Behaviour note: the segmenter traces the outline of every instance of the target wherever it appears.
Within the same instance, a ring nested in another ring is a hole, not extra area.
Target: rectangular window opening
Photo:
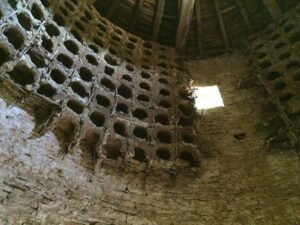
[[[199,110],[205,110],[220,107],[224,107],[224,105],[222,97],[220,92],[218,86],[214,85],[216,86],[195,87],[194,89],[195,101],[195,105],[198,111]]]

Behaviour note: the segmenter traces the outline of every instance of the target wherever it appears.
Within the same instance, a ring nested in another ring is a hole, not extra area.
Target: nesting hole
[[[121,84],[118,89],[118,94],[127,99],[128,99],[132,98],[132,90],[130,88],[123,84]]]
[[[272,65],[270,61],[262,61],[264,62],[260,62],[259,65],[259,66],[263,69],[270,67]]]
[[[96,98],[98,104],[104,107],[108,107],[110,106],[110,102],[108,98],[102,95],[97,95]]]
[[[165,114],[159,114],[155,116],[155,122],[159,123],[163,125],[168,125],[169,123],[169,116]]]
[[[13,81],[23,86],[27,85],[32,84],[35,82],[35,76],[36,76],[32,69],[31,69],[24,64],[17,64],[12,71],[8,73]]]
[[[12,27],[10,28],[5,31],[4,30],[4,35],[6,36],[8,40],[16,49],[20,49],[24,43],[25,39],[21,32],[16,28]]]
[[[36,19],[41,20],[44,18],[43,12],[42,11],[38,5],[37,3],[34,3],[32,6],[31,10],[32,14]]]
[[[115,59],[108,55],[105,55],[104,58],[107,63],[113,66],[118,66],[119,65],[116,59]]]
[[[150,101],[150,98],[146,95],[142,94],[137,97],[137,98],[139,101],[148,102]]]
[[[192,153],[191,155],[191,153],[187,151],[184,151],[180,153],[179,158],[184,161],[189,163],[191,167],[196,167],[198,166],[198,162],[195,159],[193,155]]]
[[[37,91],[38,93],[47,97],[52,98],[56,93],[56,89],[49,84],[42,84],[38,90]]]
[[[112,76],[114,74],[115,70],[113,68],[106,66],[104,71],[105,73],[106,74],[110,76]]]
[[[57,14],[56,13],[53,17],[53,20],[60,26],[65,26],[65,21],[61,15]]]
[[[97,59],[92,55],[86,55],[86,58],[89,63],[96,66],[98,65]]]
[[[142,127],[136,127],[135,129],[134,127],[133,133],[136,137],[147,140],[148,138],[148,133],[146,128]]]
[[[71,40],[68,40],[64,42],[64,44],[68,51],[69,51],[75,55],[77,55],[79,50],[79,49],[76,43]]]
[[[29,49],[28,53],[32,62],[39,68],[42,68],[46,66],[44,57],[36,51],[30,50]]]
[[[158,140],[162,143],[170,144],[172,141],[172,134],[168,131],[159,131],[157,134],[157,136]]]
[[[144,82],[140,83],[139,87],[140,85],[140,89],[141,88],[145,90],[150,91],[150,85],[147,83]]]
[[[31,30],[32,26],[31,20],[28,14],[24,12],[23,12],[21,13],[17,16],[17,17],[20,24],[24,29],[28,31]]]
[[[294,95],[291,93],[287,93],[287,94],[280,96],[279,99],[282,103],[286,102],[293,98]]]
[[[160,78],[158,81],[163,84],[168,84],[168,80],[164,78]]]
[[[150,79],[151,77],[152,76],[148,73],[143,71],[142,73],[141,71],[141,77],[145,79]]]
[[[291,43],[295,43],[299,41],[300,39],[300,31],[295,32],[292,36],[291,34],[290,39]]]
[[[72,33],[76,40],[77,40],[81,43],[83,43],[83,41],[80,34],[78,34],[80,33],[75,30],[73,29],[72,28],[70,32]]]
[[[267,80],[274,80],[282,76],[283,76],[283,74],[277,71],[273,71],[269,73],[267,77]]]
[[[293,61],[289,62],[286,66],[287,69],[296,69],[300,67],[300,63],[297,61]]]
[[[42,38],[42,44],[43,48],[47,50],[48,52],[52,53],[53,51],[53,42],[49,39],[47,39],[44,35]]]
[[[50,24],[45,25],[46,29],[46,31],[51,37],[58,36],[60,35],[60,31],[59,30],[54,24],[50,23]]]
[[[143,149],[139,148],[134,148],[134,155],[133,159],[142,163],[142,162],[146,162],[147,161],[145,151]]]
[[[130,72],[133,72],[134,70],[134,68],[130,65],[126,65],[126,69]]]
[[[57,60],[61,62],[65,67],[69,69],[71,68],[73,64],[73,60],[68,56],[64,54],[60,54],[57,56]]]
[[[143,120],[147,118],[148,116],[148,114],[146,110],[139,108],[138,108],[134,110],[132,114],[133,116],[141,120]]]
[[[80,102],[76,100],[72,99],[68,101],[67,106],[73,111],[78,114],[79,114],[83,113],[84,109],[84,105]]]
[[[127,81],[130,82],[132,81],[132,77],[129,75],[126,74],[122,76],[122,79]]]
[[[76,81],[77,82],[71,82],[70,85],[71,89],[72,87],[73,92],[77,94],[82,97],[87,97],[89,95],[86,89],[81,83]]]
[[[169,96],[170,95],[170,91],[169,91],[165,89],[161,89],[159,93],[161,94],[159,95],[165,96]]]
[[[167,100],[163,100],[159,102],[159,106],[163,107],[164,108],[170,108],[171,106],[170,102],[166,101]]]
[[[79,74],[82,79],[87,82],[88,82],[92,81],[93,77],[94,77],[94,75],[89,69],[85,67],[81,67],[79,71]]]
[[[103,78],[101,81],[101,85],[103,86],[112,92],[116,91],[115,90],[115,86],[112,81],[106,78]]]
[[[193,143],[194,139],[192,135],[184,133],[182,135],[182,140],[186,143]]]
[[[8,49],[1,45],[0,46],[0,67],[6,62],[10,60],[11,58],[11,57],[10,53]]]
[[[171,155],[168,149],[163,148],[159,148],[156,152],[157,157],[162,160],[170,160],[171,156]]]
[[[287,86],[283,81],[279,81],[274,84],[274,89],[278,91],[280,91],[286,88]]]
[[[279,58],[280,60],[284,60],[290,58],[291,54],[289,52],[285,52],[281,54],[280,54]]]
[[[181,126],[185,127],[186,126],[192,126],[193,122],[194,121],[190,118],[186,117],[180,117],[179,120],[178,124]]]
[[[53,69],[55,70],[52,70],[50,75],[52,79],[53,80],[58,84],[63,84],[65,82],[66,78],[65,74],[61,71],[57,69]]]
[[[114,124],[114,129],[115,133],[116,133],[122,136],[126,136],[126,128],[125,124],[119,121]]]
[[[109,159],[116,160],[121,157],[122,157],[121,148],[121,144],[118,142],[113,144],[107,145],[105,147],[106,153],[106,157]]]
[[[90,118],[93,123],[94,124],[98,127],[103,127],[103,126],[105,122],[105,117],[102,113],[98,111],[95,111],[91,113]]]
[[[118,103],[116,109],[117,112],[120,112],[124,114],[128,114],[129,110],[127,105],[123,103]]]

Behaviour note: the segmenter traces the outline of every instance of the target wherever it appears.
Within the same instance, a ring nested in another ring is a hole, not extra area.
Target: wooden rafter
[[[157,5],[156,14],[155,18],[153,31],[152,38],[155,42],[157,40],[159,35],[161,23],[163,16],[164,10],[165,0],[158,0]]]
[[[267,10],[268,10],[274,21],[276,21],[281,18],[282,12],[280,8],[275,0],[262,0]]]
[[[203,52],[202,33],[203,31],[202,28],[203,25],[202,20],[202,15],[201,4],[201,0],[196,0],[195,5],[196,12],[197,26],[198,45],[198,47],[200,55],[201,55],[205,52]]]
[[[214,0],[214,3],[216,10],[217,15],[220,28],[221,32],[225,47],[228,52],[229,49],[229,44],[228,37],[226,32],[225,25],[224,23],[222,14],[220,9],[219,0]]]
[[[184,48],[186,40],[190,26],[191,21],[193,13],[194,6],[195,0],[182,0],[181,3],[180,13],[180,17],[177,31],[176,40],[176,48],[178,51],[182,51],[183,47]]]
[[[249,18],[249,16],[243,3],[242,0],[235,0],[236,4],[238,7],[240,11],[244,21],[247,29],[248,31],[249,32],[253,30],[253,27],[251,22]]]
[[[134,7],[133,7],[131,19],[129,30],[132,31],[134,30],[134,27],[139,17],[144,0],[136,0]]]
[[[111,6],[108,11],[106,15],[107,18],[110,19],[113,17],[119,4],[120,0],[113,0]]]

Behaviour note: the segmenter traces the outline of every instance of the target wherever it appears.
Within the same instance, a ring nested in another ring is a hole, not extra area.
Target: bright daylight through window
[[[195,99],[196,106],[197,110],[209,109],[219,107],[224,107],[223,99],[222,99],[218,86],[208,86],[204,87],[195,87],[194,91]]]

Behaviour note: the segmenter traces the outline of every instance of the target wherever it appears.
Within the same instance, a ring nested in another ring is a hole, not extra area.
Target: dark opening
[[[159,106],[163,107],[164,108],[170,108],[171,106],[171,105],[168,101],[162,100],[161,102],[160,100]]]
[[[21,13],[17,16],[17,17],[20,24],[25,30],[29,31],[31,29],[32,25],[31,20],[28,14],[23,12]]]
[[[57,60],[61,62],[65,67],[69,69],[71,68],[73,64],[73,60],[68,56],[64,54],[60,54],[57,56]]]
[[[179,104],[178,108],[179,108],[182,113],[186,116],[190,116],[192,114],[193,110],[193,106],[191,105],[187,105]]]
[[[114,129],[115,133],[116,133],[122,136],[126,136],[126,131],[125,124],[120,122],[116,122],[114,125]]]
[[[78,33],[80,32],[75,31],[77,30],[71,29],[71,31],[70,31],[77,40],[81,43],[83,43],[83,41],[80,34]]]
[[[160,78],[158,81],[161,83],[166,84],[168,84],[168,80],[164,78]]]
[[[294,34],[290,36],[290,39],[291,43],[295,43],[299,41],[300,39],[300,31],[296,31],[298,32],[292,33]]]
[[[179,124],[181,126],[192,126],[193,122],[194,121],[190,118],[186,117],[180,117],[178,125]]]
[[[269,61],[264,61],[260,63],[259,62],[259,66],[263,69],[267,68],[271,66],[271,62]]]
[[[84,143],[81,143],[88,152],[87,151],[87,156],[90,160],[92,163],[93,168],[96,163],[98,159],[97,148],[100,139],[100,135],[96,132],[92,130],[88,130],[86,133],[84,138],[82,142]],[[89,168],[91,166],[89,162],[88,163]]]
[[[144,89],[148,91],[150,91],[150,85],[144,82],[142,82],[141,84],[140,82],[140,86],[139,84],[140,88]]]
[[[280,77],[281,76],[283,76],[283,74],[277,71],[272,71],[274,72],[270,72],[267,77],[267,80],[274,80]]]
[[[294,95],[291,93],[287,93],[289,94],[286,94],[282,96],[279,97],[279,100],[283,103],[290,100],[292,98],[293,98]]]
[[[39,68],[42,68],[46,66],[44,57],[36,51],[32,50],[29,50],[28,53],[32,62]]]
[[[84,109],[84,105],[78,101],[74,100],[69,100],[67,104],[68,107],[73,111],[78,114],[79,114],[83,113]]]
[[[193,139],[194,140],[192,135],[188,134],[184,134],[183,132],[182,136],[182,140],[187,143],[193,143]]]
[[[172,134],[168,131],[160,131],[157,133],[157,137],[161,143],[165,143],[170,144],[172,141]]]
[[[130,82],[132,81],[132,77],[129,75],[126,74],[122,76],[122,79],[127,81]]]
[[[62,118],[60,118],[59,121],[58,120],[54,129],[54,133],[60,142],[61,147],[65,150],[67,150],[68,146],[71,144],[74,139],[75,133],[76,135],[77,127],[78,127],[76,123],[70,118],[66,117]]]
[[[112,76],[114,74],[115,70],[113,68],[106,66],[104,71],[107,75]]]
[[[279,59],[282,60],[288,59],[291,55],[289,52],[285,52],[285,53],[280,54]]]
[[[74,11],[75,9],[75,8],[70,2],[66,1],[64,3],[67,8],[71,11]]]
[[[267,54],[265,53],[258,53],[257,56],[258,59],[261,59],[267,56]]]
[[[129,112],[128,107],[127,105],[122,103],[118,103],[116,109],[117,112],[122,112],[120,113],[128,114],[128,110]]]
[[[8,40],[16,49],[20,49],[22,46],[25,40],[25,39],[21,32],[16,28],[10,28],[5,31],[4,30],[4,35],[6,36]]]
[[[86,55],[86,58],[89,63],[96,66],[98,65],[97,59],[92,55]]]
[[[278,91],[285,89],[287,85],[282,81],[279,81],[274,84],[274,89]]]
[[[44,35],[42,38],[42,45],[44,49],[51,53],[53,52],[53,42],[49,39],[47,39]]]
[[[75,81],[77,82],[71,82],[70,86],[74,92],[75,93],[82,97],[86,97],[90,95],[88,93],[87,91],[83,85],[79,82]]]
[[[284,28],[284,32],[287,33],[291,31],[294,27],[294,25],[292,24],[287,24]]]
[[[161,89],[159,93],[161,94],[159,95],[168,96],[170,95],[170,93],[168,90],[162,89]]]
[[[130,88],[123,84],[122,83],[118,89],[118,94],[127,99],[133,98],[132,97],[132,90]]]
[[[33,3],[31,10],[32,14],[36,19],[41,20],[44,18],[43,12],[42,11],[38,5],[39,4]]]
[[[53,18],[54,21],[60,26],[65,26],[65,22],[62,16],[58,14],[55,14]]]
[[[166,63],[159,63],[158,66],[163,68],[167,68],[167,67]]]
[[[91,44],[90,46],[89,44],[89,48],[95,53],[99,53],[99,50],[95,45]]]
[[[297,61],[292,61],[286,65],[286,68],[289,69],[296,69],[300,67],[300,63]]]
[[[52,79],[53,80],[58,84],[62,84],[65,82],[66,78],[66,75],[65,77],[64,73],[57,69],[53,69],[55,70],[52,70],[50,75]]]
[[[85,67],[81,67],[79,73],[80,77],[85,81],[88,82],[92,81],[92,80],[94,76],[93,74],[89,69]]]
[[[75,55],[77,55],[79,50],[79,49],[76,43],[71,40],[68,40],[64,42],[64,44],[68,51],[69,51]]]
[[[279,43],[274,46],[275,49],[279,49],[287,45],[285,44],[287,43]]]
[[[36,76],[34,72],[30,68],[23,64],[17,64],[12,71],[8,73],[13,81],[23,86],[27,85],[32,84],[35,82],[35,76]]]
[[[134,148],[135,155],[134,155],[133,159],[140,162],[144,162],[148,161],[146,159],[146,155],[144,150],[140,148]]]
[[[196,161],[194,157],[191,153],[187,151],[184,151],[180,153],[179,158],[183,160],[184,161],[189,162],[191,167],[195,167],[198,166],[198,162]]]
[[[110,106],[110,102],[108,98],[104,96],[100,95],[97,95],[96,99],[98,104],[105,107],[109,107]]]
[[[103,47],[104,46],[102,40],[98,38],[94,38],[93,40],[95,44],[99,46],[99,47]]]
[[[294,76],[294,78],[293,76],[294,81],[300,81],[300,72],[296,73]]]
[[[132,66],[128,65],[126,65],[126,69],[130,72],[133,72],[134,70],[134,68]]]
[[[146,79],[150,79],[151,77],[151,75],[149,73],[145,72],[141,72],[141,74],[142,78]]]
[[[93,123],[94,124],[98,127],[102,127],[104,125],[105,121],[105,116],[101,113],[97,111],[96,111],[92,113],[91,112],[90,118]]]
[[[246,134],[244,133],[236,133],[235,135],[234,133],[234,138],[237,140],[244,140],[246,138]]]
[[[49,0],[41,0],[41,2],[45,7],[49,7]]]
[[[16,0],[8,0],[8,3],[12,6],[10,7],[15,8],[17,6],[17,2],[19,1]]]
[[[142,94],[140,95],[136,98],[140,101],[149,102],[150,100],[150,98],[146,95]]]
[[[105,55],[104,58],[107,63],[113,66],[115,66],[119,65],[116,59],[115,59],[108,55]]]
[[[101,81],[101,85],[103,86],[112,92],[116,91],[115,90],[115,86],[112,81],[106,78],[103,78]]]
[[[157,150],[156,153],[156,154],[159,159],[166,160],[170,160],[171,155],[169,151],[169,150],[162,148],[161,148]]]
[[[38,93],[47,97],[52,98],[56,93],[56,89],[49,84],[42,84],[38,90],[37,91]]]
[[[135,45],[131,43],[129,43],[125,46],[129,49],[132,50],[135,48]]]
[[[10,60],[11,56],[10,57],[10,53],[8,49],[1,45],[0,46],[0,67],[6,62]]]
[[[162,114],[158,114],[160,115],[155,116],[155,121],[164,125],[168,125],[169,123],[169,119],[168,115]]]
[[[106,153],[106,157],[109,159],[116,160],[122,156],[121,151],[121,145],[118,143],[111,145],[106,145],[105,147]]]
[[[59,30],[54,24],[50,23],[50,24],[45,25],[46,29],[46,31],[51,37],[55,36],[59,36],[60,35],[60,31]]]
[[[147,129],[143,127],[137,127],[135,128],[134,129],[133,134],[137,137],[142,139],[146,139],[147,141],[148,137]]]
[[[147,112],[145,112],[147,111],[139,108],[138,108],[134,110],[132,114],[133,116],[141,120],[146,119],[148,116]]]

